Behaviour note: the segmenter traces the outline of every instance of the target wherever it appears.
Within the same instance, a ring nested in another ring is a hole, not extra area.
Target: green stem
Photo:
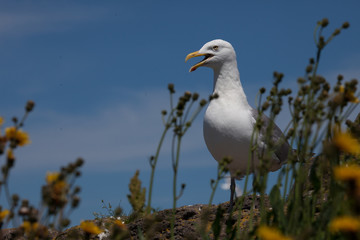
[[[241,233],[239,223],[240,225],[242,214],[240,214],[242,210],[243,202],[244,204],[245,197],[247,194],[247,187],[249,178],[250,170],[250,166],[252,161],[253,163],[253,158],[256,147],[255,143],[257,142],[258,135],[258,131],[254,128],[252,133],[250,145],[247,165],[247,169],[245,179],[244,190],[243,194],[240,199],[236,201],[235,208],[235,209],[239,209],[239,212],[237,220],[236,233],[236,239],[240,239],[240,235]],[[254,140],[255,137],[255,142]]]
[[[153,162],[151,164],[151,172],[149,188],[148,197],[147,209],[147,213],[150,214],[151,212],[151,207],[152,193],[153,185],[155,170],[157,162],[160,152],[163,142],[165,138],[166,134],[170,127],[169,125],[165,125],[165,128],[161,136]]]
[[[218,178],[214,183],[214,187],[213,185],[212,190],[209,201],[208,206],[211,207],[212,203],[215,193],[216,190],[219,182]]]
[[[162,134],[157,148],[156,153],[152,162],[150,162],[151,168],[151,173],[149,186],[148,197],[148,201],[146,211],[149,215],[151,212],[151,207],[152,193],[154,178],[156,165],[157,163],[161,148],[167,132],[170,129],[171,125],[171,121],[173,117],[173,114],[175,110],[173,107],[173,95],[170,91],[170,96],[169,94],[170,100],[170,107],[171,111],[168,116],[168,118],[164,125],[165,125],[165,128]]]
[[[190,118],[188,122],[190,123],[190,125],[186,125],[186,123],[183,131],[183,135],[185,134],[190,127],[193,122],[198,115],[200,113],[204,106],[199,106],[194,112]]]
[[[253,197],[250,211],[249,224],[249,231],[252,231],[253,229],[253,222],[255,207],[256,193],[254,190],[252,196],[253,194]]]
[[[187,119],[192,106],[194,102],[195,101],[191,101],[189,105],[190,106],[188,106],[186,111],[182,122],[181,121],[181,125],[184,125],[186,121],[186,119]]]
[[[315,46],[318,46],[317,37],[317,31],[320,26],[320,24],[316,24],[318,25],[315,27],[313,35],[315,44],[317,45]]]
[[[288,186],[289,175],[290,167],[291,169],[290,162],[288,162],[288,164],[286,166],[285,184],[284,188],[283,199],[285,200],[286,198]],[[290,146],[293,146],[294,142],[294,134],[291,139],[291,143]],[[297,124],[295,122],[294,124],[294,133],[295,133],[297,128]],[[293,151],[291,148],[289,151]],[[288,156],[291,156],[291,154],[288,154]]]
[[[212,187],[212,191],[210,197],[208,206],[211,207],[212,203],[215,193],[216,190],[219,182],[223,177],[224,169],[224,167],[220,166],[220,164],[219,162],[218,168],[218,172],[216,181],[215,181],[211,187]]]
[[[173,206],[172,210],[171,227],[170,232],[171,230],[171,239],[175,239],[174,230],[175,220],[176,208],[177,198],[178,200],[177,191],[177,175],[178,167],[180,156],[180,151],[182,135],[181,133],[179,134],[177,134],[177,140],[176,155],[175,162],[173,168],[174,173],[173,178]]]

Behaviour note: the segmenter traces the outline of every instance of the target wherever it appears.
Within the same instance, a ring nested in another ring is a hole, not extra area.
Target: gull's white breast
[[[204,137],[208,149],[214,158],[219,162],[225,157],[230,157],[232,161],[229,166],[230,173],[234,177],[239,174],[240,177],[246,174],[248,160],[250,155],[249,156],[250,143],[255,119],[252,117],[251,112],[247,104],[243,104],[235,97],[220,95],[220,97],[210,102],[205,114],[203,127]],[[258,160],[253,158],[255,165],[257,165]]]

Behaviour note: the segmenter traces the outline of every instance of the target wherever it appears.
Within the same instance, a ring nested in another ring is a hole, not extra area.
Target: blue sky
[[[347,80],[360,77],[360,30],[359,1],[345,1],[222,1],[150,1],[114,1],[0,1],[0,115],[6,118],[8,125],[12,116],[21,116],[26,100],[33,99],[37,105],[26,123],[25,129],[31,136],[32,144],[17,151],[16,167],[11,174],[11,189],[36,205],[40,195],[40,187],[47,171],[54,171],[78,157],[83,157],[86,161],[79,183],[82,187],[80,208],[72,215],[74,225],[82,219],[93,219],[92,212],[101,212],[101,199],[115,206],[119,204],[127,211],[131,210],[126,197],[130,178],[138,168],[144,185],[148,188],[149,170],[148,159],[155,151],[162,129],[160,112],[168,106],[167,83],[174,83],[178,93],[185,91],[198,92],[205,98],[212,91],[212,73],[210,69],[201,68],[191,74],[187,71],[196,60],[184,63],[185,55],[199,49],[206,42],[218,38],[232,42],[237,54],[241,80],[250,104],[254,107],[257,90],[263,86],[270,88],[274,69],[285,73],[283,87],[296,88],[296,78],[303,75],[308,59],[314,56],[313,30],[317,21],[325,17],[329,18],[330,24],[324,35],[329,34],[345,21],[350,21],[351,28],[342,32],[325,50],[319,70],[332,83],[341,72]],[[178,205],[207,203],[210,195],[210,179],[216,176],[216,163],[208,152],[202,138],[202,112],[187,136],[185,136],[180,168],[179,182],[188,184]],[[162,209],[171,207],[171,181],[172,177],[169,154],[170,150],[168,140],[161,155],[156,175],[153,204],[157,208]],[[218,190],[215,197],[215,203],[229,200],[229,192]],[[283,129],[289,119],[285,112],[277,123]]]

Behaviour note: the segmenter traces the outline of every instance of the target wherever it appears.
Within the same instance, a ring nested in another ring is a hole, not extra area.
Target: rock
[[[228,212],[229,202],[217,205],[213,205],[209,207],[205,204],[200,204],[180,207],[176,209],[174,227],[174,233],[175,239],[192,239],[190,240],[203,239],[202,234],[210,235],[210,238],[214,238],[215,235],[219,236],[219,240],[227,237],[226,228],[231,229],[237,221],[239,216],[239,211],[234,211],[231,217]],[[141,234],[148,239],[171,239],[171,229],[172,209],[166,209],[147,216],[141,217],[119,228],[123,237],[118,239],[140,239]],[[239,224],[240,229],[245,229],[248,225],[250,218],[250,211],[252,204],[255,206],[253,219],[254,223],[259,219],[259,208],[260,204],[258,195],[253,203],[253,200],[253,196],[246,196],[243,202]],[[52,235],[51,239],[57,240],[74,239],[85,239],[87,235],[77,226],[76,226],[59,233],[49,231]],[[108,218],[93,220],[97,225],[108,231],[101,235],[101,240],[107,240],[111,238],[110,234],[114,219]],[[18,239],[26,239],[22,237],[16,239],[16,229],[7,229],[2,230],[3,238],[7,240]],[[213,229],[212,225],[215,220],[221,224],[215,224],[220,227]],[[265,201],[266,209],[270,206],[266,196]],[[99,239],[99,236],[88,236],[91,239]]]

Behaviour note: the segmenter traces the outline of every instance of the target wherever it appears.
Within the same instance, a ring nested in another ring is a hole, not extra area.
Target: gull
[[[231,180],[230,176],[225,176],[224,179],[224,184],[223,182],[220,186],[221,189],[225,190],[229,190],[231,185]],[[237,186],[236,185],[235,192],[235,196],[238,197],[242,195],[242,190]]]
[[[220,162],[226,157],[230,157],[231,161],[228,166],[231,178],[230,192],[230,209],[232,209],[235,189],[236,186],[235,179],[240,179],[247,174],[248,166],[251,174],[255,173],[260,164],[257,154],[253,154],[249,166],[248,165],[251,142],[254,126],[259,115],[258,111],[250,106],[248,102],[241,83],[237,63],[235,50],[229,42],[220,39],[216,39],[205,44],[200,50],[187,55],[185,61],[198,56],[204,56],[203,60],[197,63],[190,68],[191,73],[201,66],[212,68],[214,73],[213,88],[213,94],[218,94],[218,98],[210,102],[205,113],[203,123],[203,133],[205,142],[209,151],[216,161]],[[289,151],[291,148],[279,127],[274,122],[273,126],[271,139],[276,147],[274,153],[269,162],[269,171],[276,171],[286,162]],[[268,117],[262,114],[263,125],[257,143],[259,149],[263,150],[267,148],[264,138],[266,129],[271,121]]]

